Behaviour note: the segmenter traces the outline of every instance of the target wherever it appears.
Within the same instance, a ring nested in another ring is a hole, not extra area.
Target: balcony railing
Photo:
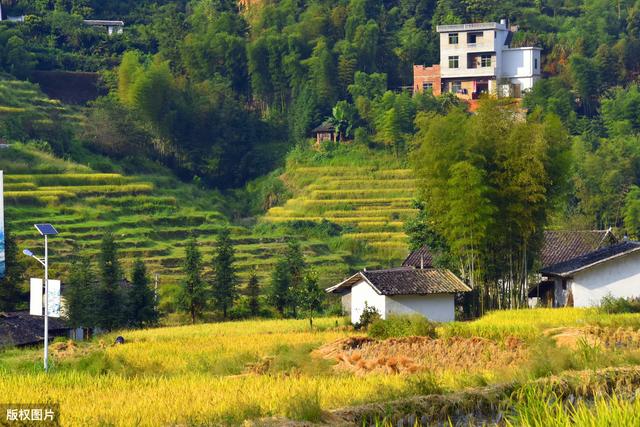
[[[474,23],[460,24],[438,25],[436,29],[439,32],[462,31],[470,30],[489,29],[506,29],[505,25],[493,22],[488,23]]]

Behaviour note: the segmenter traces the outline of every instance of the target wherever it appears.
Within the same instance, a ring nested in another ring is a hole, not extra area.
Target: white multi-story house
[[[430,88],[435,95],[445,92],[453,92],[466,99],[475,99],[483,93],[492,93],[504,96],[521,97],[522,92],[531,88],[540,77],[541,60],[540,55],[541,49],[537,47],[528,47],[512,48],[510,45],[513,33],[517,28],[509,28],[505,19],[499,22],[444,25],[436,26],[440,36],[440,64],[429,67],[414,64],[414,91],[420,91]]]

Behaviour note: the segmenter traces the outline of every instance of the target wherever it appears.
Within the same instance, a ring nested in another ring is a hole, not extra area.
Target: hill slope
[[[415,184],[410,171],[401,162],[388,153],[355,146],[334,147],[329,150],[296,149],[289,156],[282,180],[294,196],[283,205],[271,208],[256,226],[233,225],[223,212],[229,210],[224,197],[218,193],[181,182],[168,170],[158,167],[152,175],[127,176],[121,173],[103,173],[99,170],[120,171],[118,165],[98,156],[86,160],[92,167],[60,159],[39,149],[39,145],[13,144],[11,148],[0,151],[0,170],[5,170],[5,198],[7,230],[17,237],[21,246],[39,249],[41,242],[31,224],[49,221],[57,226],[61,234],[52,244],[53,272],[57,262],[66,257],[77,247],[91,255],[98,254],[101,237],[107,229],[113,231],[118,241],[125,268],[129,267],[133,258],[138,255],[146,261],[151,274],[159,277],[162,291],[170,295],[181,280],[185,241],[191,233],[198,237],[207,266],[214,252],[217,232],[224,226],[230,226],[237,253],[237,265],[242,281],[246,282],[251,271],[257,272],[263,286],[267,285],[273,268],[291,235],[301,239],[304,252],[310,265],[319,272],[321,285],[330,285],[358,268],[398,265],[407,252],[402,222],[415,211],[410,207]],[[8,128],[29,128],[22,125],[16,126],[23,118],[39,125],[38,135],[61,120],[75,128],[81,127],[85,116],[81,110],[72,109],[46,97],[35,85],[0,76],[0,93],[6,95],[0,102],[0,127],[9,124]]]
[[[329,221],[342,227],[341,246],[359,254],[363,265],[368,267],[395,266],[407,255],[408,250],[404,225],[405,220],[416,213],[412,202],[415,192],[415,181],[410,170],[402,162],[386,152],[369,150],[363,147],[343,146],[326,153],[311,151],[295,152],[290,156],[285,173],[282,178],[295,195],[282,206],[271,208],[263,218],[263,222],[281,224],[302,221]]]

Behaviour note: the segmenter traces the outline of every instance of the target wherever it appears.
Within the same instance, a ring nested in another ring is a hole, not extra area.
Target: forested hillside
[[[615,227],[617,234],[640,235],[640,88],[640,3],[632,1],[418,1],[336,0],[242,2],[215,0],[167,1],[3,0],[3,16],[25,15],[24,22],[0,22],[0,92],[0,139],[88,166],[92,172],[121,174],[126,185],[152,185],[154,194],[139,197],[178,197],[193,191],[196,212],[174,211],[193,220],[174,225],[181,240],[187,228],[210,230],[210,237],[201,236],[201,247],[212,243],[216,235],[211,215],[230,225],[239,248],[238,265],[245,280],[256,265],[264,282],[270,281],[289,236],[302,237],[305,256],[320,273],[320,283],[329,283],[359,267],[394,265],[410,247],[429,242],[442,262],[457,271],[466,281],[481,283],[484,294],[476,295],[490,306],[522,305],[528,274],[534,270],[542,231],[547,227],[583,229]],[[513,37],[513,46],[534,45],[542,48],[544,77],[523,99],[526,121],[510,102],[486,102],[483,111],[472,118],[454,95],[412,94],[402,88],[412,83],[412,65],[439,62],[436,24],[494,21],[504,18],[519,28]],[[49,70],[99,72],[101,97],[87,105],[63,108],[22,81]],[[163,274],[179,276],[182,251],[171,240],[124,237]],[[327,119],[337,128],[341,141],[314,147],[309,140],[311,129]],[[39,183],[36,178],[11,183],[18,191],[42,185],[47,205],[75,191]],[[125,21],[123,34],[108,35],[104,29],[83,25],[83,19],[113,19]],[[117,229],[137,215],[131,212],[104,218],[100,225]],[[166,227],[179,220],[163,219],[171,209],[155,218]],[[89,242],[84,249],[91,254],[97,244]]]

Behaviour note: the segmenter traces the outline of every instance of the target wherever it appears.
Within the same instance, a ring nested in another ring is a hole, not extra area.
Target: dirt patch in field
[[[608,328],[596,326],[589,326],[585,327],[552,328],[545,331],[545,335],[551,337],[555,342],[557,346],[575,349],[582,345],[599,346],[606,348],[631,349],[636,349],[640,348],[640,331],[629,328]]]
[[[396,338],[378,341],[365,337],[351,337],[327,344],[314,351],[314,356],[337,361],[334,369],[363,375],[370,373],[406,374],[424,371],[441,371],[454,369],[466,372],[508,368],[520,364],[527,359],[527,350],[523,342],[516,338],[508,338],[502,343],[482,338],[468,338],[456,337],[444,339],[434,339],[426,337],[412,337]]]

